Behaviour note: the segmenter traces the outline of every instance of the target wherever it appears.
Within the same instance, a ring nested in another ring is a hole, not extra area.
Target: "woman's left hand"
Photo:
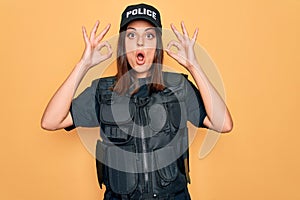
[[[182,21],[181,26],[183,34],[180,33],[172,23],[171,27],[178,40],[178,41],[173,40],[169,42],[169,43],[166,49],[166,52],[180,64],[189,70],[192,67],[196,66],[197,60],[196,55],[195,57],[194,46],[197,38],[198,32],[198,27],[195,31],[192,38],[190,38],[188,33],[184,24]],[[171,49],[174,46],[178,51],[176,52],[172,51]]]

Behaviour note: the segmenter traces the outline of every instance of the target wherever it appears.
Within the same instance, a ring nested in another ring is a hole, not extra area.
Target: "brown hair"
[[[126,31],[126,27],[125,28],[121,30],[120,29],[118,41],[117,56],[117,66],[116,83],[113,89],[113,90],[122,95],[126,93],[131,85],[131,80],[129,70],[131,70],[131,67],[128,62],[126,55],[125,43]],[[162,69],[163,55],[162,34],[160,29],[156,28],[156,36],[157,44],[155,53],[152,65],[150,70],[151,74],[151,78],[150,83],[148,86],[150,90],[150,94],[152,92],[156,92],[164,90],[163,81]]]

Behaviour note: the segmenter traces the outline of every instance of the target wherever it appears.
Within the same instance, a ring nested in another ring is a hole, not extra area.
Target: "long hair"
[[[117,65],[116,84],[113,89],[115,91],[119,94],[123,95],[127,92],[132,83],[129,71],[131,70],[131,67],[128,62],[126,55],[125,40],[126,34],[126,30],[127,26],[125,28],[120,30],[119,34],[117,52]],[[148,86],[151,93],[154,92],[162,91],[164,89],[163,82],[162,68],[163,58],[163,52],[162,35],[161,31],[157,28],[155,29],[156,33],[156,49],[152,65],[150,69],[151,77],[150,83]]]

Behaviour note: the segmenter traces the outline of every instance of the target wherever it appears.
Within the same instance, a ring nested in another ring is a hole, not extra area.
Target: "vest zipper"
[[[147,148],[145,132],[144,127],[143,125],[145,124],[143,120],[144,119],[140,114],[141,125],[141,132],[142,148],[143,159],[144,173],[145,185],[145,189],[148,194],[149,190],[149,172],[148,174],[149,168],[147,156]],[[144,111],[143,109],[140,109],[140,113]]]

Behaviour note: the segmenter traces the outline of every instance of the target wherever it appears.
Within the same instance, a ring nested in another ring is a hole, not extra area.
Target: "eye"
[[[145,37],[147,37],[145,38],[150,40],[154,38],[156,36],[152,33],[146,33]]]
[[[137,35],[133,32],[129,32],[127,35],[128,38],[130,39],[134,39],[136,36]]]

